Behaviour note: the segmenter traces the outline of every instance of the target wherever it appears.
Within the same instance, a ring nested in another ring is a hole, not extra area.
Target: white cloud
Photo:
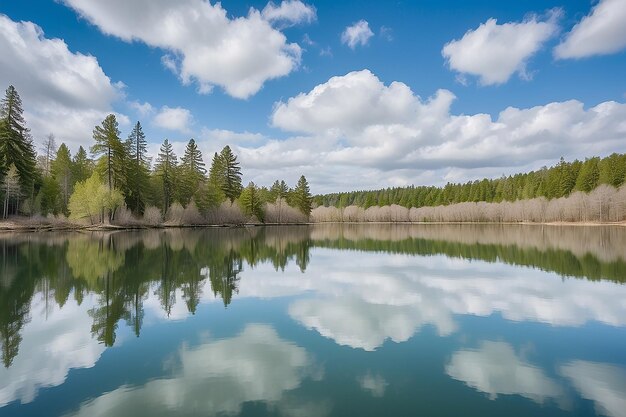
[[[351,49],[355,49],[358,46],[366,46],[371,38],[374,34],[369,27],[369,23],[365,20],[360,20],[352,25],[345,28],[344,32],[342,33],[341,38],[342,43],[347,44]]]
[[[207,93],[213,85],[222,86],[230,96],[245,99],[257,93],[266,81],[288,75],[300,64],[301,49],[296,43],[288,43],[284,34],[273,28],[258,10],[251,8],[246,17],[229,18],[219,2],[214,4],[203,0],[182,0],[178,1],[162,0],[112,0],[104,2],[96,0],[61,0],[105,33],[129,42],[137,40],[169,52],[163,61],[166,66],[177,73],[184,84],[196,82],[201,93]]]
[[[344,75],[332,77],[325,83],[318,85],[311,91],[289,99],[286,103],[281,102],[276,105],[272,117],[272,125],[287,131],[310,133],[321,133],[325,131],[337,131],[343,135],[363,131],[367,126],[408,123],[415,117],[420,104],[407,85],[399,82],[393,82],[388,88],[373,74],[368,69]]]
[[[32,318],[22,331],[22,339],[19,353],[9,368],[0,367],[0,407],[18,399],[22,404],[33,402],[41,388],[58,386],[64,383],[71,369],[93,367],[106,347],[91,336],[92,321],[87,311],[96,303],[90,296],[79,306],[71,297],[62,308],[54,303],[47,303],[42,295],[33,300],[30,307]]]
[[[271,119],[272,125],[283,130],[304,134],[283,140],[269,140],[259,146],[243,145],[237,148],[247,172],[271,180],[295,167],[307,176],[315,192],[388,186],[392,178],[398,185],[416,183],[439,184],[453,172],[460,181],[491,175],[509,174],[557,162],[561,156],[571,159],[626,151],[626,104],[610,100],[588,108],[578,100],[548,103],[529,108],[506,108],[494,117],[488,114],[453,114],[450,109],[455,95],[447,90],[440,90],[428,99],[419,98],[405,83],[397,82],[386,85],[367,69],[332,78],[308,91],[276,104]]]
[[[149,103],[147,102],[142,103],[138,101],[132,101],[128,103],[130,107],[136,111],[139,115],[143,116],[147,116],[153,114],[155,110],[153,106]]]
[[[292,26],[305,23],[311,23],[315,21],[317,17],[315,7],[306,4],[298,0],[283,0],[279,6],[271,1],[264,8],[261,13],[264,19],[282,26]]]
[[[521,358],[508,343],[500,342],[484,341],[477,350],[461,350],[454,353],[446,367],[446,373],[453,378],[489,395],[490,399],[496,399],[498,395],[506,395],[517,394],[541,404],[552,398],[560,402],[564,396],[564,389],[537,367]]]
[[[154,125],[161,128],[169,130],[176,131],[183,133],[191,133],[190,127],[193,122],[193,117],[189,109],[178,107],[171,108],[167,106],[163,106],[155,116],[153,120]]]
[[[468,30],[460,40],[454,40],[446,44],[441,51],[451,69],[461,73],[478,76],[481,85],[492,85],[505,83],[514,73],[518,73],[522,78],[529,78],[526,68],[527,60],[538,52],[545,42],[558,32],[558,18],[561,14],[560,10],[554,10],[549,13],[548,19],[542,21],[534,16],[519,23],[511,22],[499,25],[496,19],[491,18],[474,30]]]
[[[182,346],[177,356],[180,366],[171,377],[153,380],[140,387],[123,386],[83,404],[74,415],[81,416],[136,415],[139,406],[143,414],[156,416],[171,415],[174,410],[178,414],[238,414],[244,402],[263,401],[279,407],[286,391],[297,388],[303,379],[315,376],[312,359],[304,349],[280,338],[272,327],[260,324],[248,324],[238,336],[211,342],[195,347]]]
[[[79,144],[88,148],[91,142],[90,137],[94,126],[100,123],[109,113],[113,112],[112,103],[123,95],[123,85],[112,81],[103,71],[95,57],[72,52],[63,40],[46,38],[41,28],[30,22],[15,22],[0,13],[0,84],[5,88],[10,84],[15,86],[22,99],[27,125],[31,130],[36,142],[41,140],[50,133],[55,134],[58,143],[64,142],[74,150]],[[118,120],[123,124],[127,122],[125,115],[118,115]]]
[[[582,58],[590,56],[611,54],[626,48],[626,5],[625,0],[600,0],[594,7],[590,15],[584,17],[565,37],[562,43],[557,46],[554,51],[556,57],[561,59],[574,58]]]
[[[622,417],[626,416],[626,395],[624,391],[626,384],[626,369],[610,364],[592,362],[580,360],[575,360],[560,367],[560,373],[571,381],[574,386],[580,393],[582,397],[594,401],[597,413],[611,417]]]

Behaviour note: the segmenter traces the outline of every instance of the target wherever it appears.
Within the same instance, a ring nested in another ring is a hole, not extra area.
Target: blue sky
[[[293,183],[301,173],[307,175],[314,192],[414,184],[437,184],[512,173],[554,163],[561,155],[569,159],[626,151],[626,24],[626,0],[590,0],[502,2],[486,1],[274,1],[224,1],[221,5],[200,0],[166,1],[26,0],[0,3],[0,85],[14,84],[22,96],[28,122],[38,143],[50,132],[74,150],[80,145],[91,146],[91,129],[109,112],[116,112],[124,138],[135,120],[141,120],[154,153],[164,138],[174,141],[179,155],[191,136],[197,139],[208,163],[212,153],[229,143],[241,157],[245,180],[267,185],[279,177]]]

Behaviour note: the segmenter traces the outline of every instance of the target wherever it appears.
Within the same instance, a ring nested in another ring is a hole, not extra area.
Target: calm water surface
[[[272,416],[626,416],[626,228],[606,227],[325,225],[292,227],[56,234],[0,234],[0,416],[210,416],[215,415]]]

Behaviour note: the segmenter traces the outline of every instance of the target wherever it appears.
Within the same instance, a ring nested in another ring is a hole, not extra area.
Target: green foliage
[[[206,171],[201,152],[198,148],[194,139],[191,139],[186,148],[184,156],[181,159],[181,163],[179,169],[180,182],[179,191],[179,199],[182,204],[186,206],[198,193],[201,185],[205,180]]]
[[[148,192],[149,184],[149,163],[147,157],[147,142],[139,120],[133,128],[126,142],[126,146],[129,162],[127,168],[127,191],[125,200],[128,208],[137,214],[142,214],[146,205],[146,196]]]
[[[104,164],[104,173],[107,180],[107,185],[110,190],[114,188],[124,188],[125,184],[125,175],[124,170],[126,165],[127,153],[127,149],[120,139],[120,133],[115,115],[109,114],[103,121],[101,125],[94,128],[93,135],[95,143],[91,148],[91,152],[95,157],[99,156],[103,156]]]
[[[225,196],[233,202],[237,198],[238,198],[242,191],[242,185],[240,164],[237,161],[237,157],[233,154],[231,149],[229,146],[225,146],[219,154],[219,159],[220,161],[218,167],[221,171],[219,174],[221,181],[221,186]]]
[[[156,175],[160,177],[163,193],[163,212],[166,212],[173,201],[173,197],[175,190],[175,182],[177,167],[177,157],[174,152],[171,144],[168,139],[165,139],[161,147],[156,161],[155,170]]]
[[[87,152],[85,150],[81,145],[73,159],[72,170],[72,175],[74,182],[79,182],[84,181],[90,177],[93,173],[94,165],[92,160],[88,158]]]
[[[330,206],[339,208],[348,205],[356,205],[366,209],[372,206],[399,205],[407,208],[456,204],[464,202],[498,202],[545,197],[549,199],[565,197],[576,191],[590,192],[602,183],[618,187],[624,183],[626,175],[626,154],[613,154],[605,158],[591,158],[584,161],[567,162],[562,158],[556,166],[550,168],[544,167],[539,170],[507,176],[496,179],[485,179],[467,182],[463,184],[449,183],[442,187],[422,186],[397,187],[378,190],[335,193],[315,196],[314,200],[317,205]]]
[[[265,202],[261,198],[259,190],[253,182],[250,182],[246,188],[242,192],[238,200],[240,206],[245,215],[250,217],[252,216],[256,217],[259,221],[264,222],[264,217],[263,206]]]
[[[73,180],[72,175],[73,169],[73,164],[69,150],[65,144],[61,144],[51,165],[51,172],[52,176],[59,186],[58,188],[61,195],[60,202],[62,211],[66,213],[69,202],[69,198],[73,189]]]
[[[113,219],[115,211],[124,203],[123,195],[117,190],[110,190],[101,180],[96,172],[90,178],[83,182],[77,183],[69,201],[69,205],[70,217],[74,219],[88,219],[91,223],[102,222]]]
[[[302,175],[293,191],[291,198],[294,207],[298,208],[301,212],[307,216],[309,216],[311,212],[312,208],[312,198],[309,187],[308,183],[304,175]]]
[[[275,202],[279,199],[286,199],[288,195],[289,191],[289,187],[287,185],[284,180],[276,180],[271,187],[269,191],[268,202]]]
[[[34,184],[38,178],[38,174],[36,170],[36,154],[29,131],[26,126],[23,116],[23,112],[21,99],[17,91],[13,86],[9,86],[6,91],[5,96],[0,103],[0,181],[4,176],[13,164],[16,169],[16,173],[20,186],[23,192],[28,195],[33,193]]]
[[[46,215],[51,213],[53,214],[57,214],[63,210],[61,199],[61,188],[58,182],[53,178],[47,177],[43,179],[42,187],[39,192],[38,199],[38,203],[41,214]]]

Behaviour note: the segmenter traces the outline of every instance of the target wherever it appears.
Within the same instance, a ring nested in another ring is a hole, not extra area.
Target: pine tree
[[[61,191],[62,201],[62,210],[66,212],[73,187],[72,170],[72,163],[70,151],[64,143],[62,143],[58,150],[55,158],[51,165],[51,172],[52,176],[58,183]]]
[[[80,146],[73,160],[72,174],[74,183],[79,182],[85,181],[86,179],[90,178],[93,172],[93,161],[89,159],[87,153],[84,148]]]
[[[128,169],[128,177],[127,181],[128,185],[127,205],[133,212],[142,213],[145,207],[145,197],[149,183],[149,163],[146,155],[147,151],[147,142],[139,120],[130,133],[126,143],[130,160],[131,160]]]
[[[270,201],[275,202],[279,199],[283,199],[287,197],[289,189],[285,181],[283,180],[276,180],[273,184],[270,189]]]
[[[34,182],[36,178],[36,154],[29,131],[26,127],[25,121],[23,117],[23,111],[21,99],[17,91],[13,86],[9,86],[6,91],[5,96],[0,103],[0,180],[2,178],[11,165],[15,165],[16,171],[22,190],[28,194],[32,194]],[[19,196],[17,205],[19,207]]]
[[[206,171],[201,152],[198,148],[194,139],[191,139],[186,148],[184,156],[181,159],[181,163],[180,167],[182,176],[181,181],[181,203],[188,204],[195,195],[196,195],[201,184],[205,179]]]
[[[249,184],[242,192],[239,199],[239,204],[241,208],[245,215],[250,217],[252,216],[256,217],[259,221],[264,222],[263,202],[259,194],[259,190],[253,182],[250,182]]]
[[[156,162],[155,171],[162,178],[163,192],[163,212],[165,213],[171,204],[175,189],[174,185],[175,173],[177,166],[177,159],[172,146],[168,139],[165,139],[160,149]]]
[[[302,175],[299,180],[293,192],[292,200],[295,207],[299,209],[302,213],[309,217],[312,209],[312,198],[309,187],[308,183],[304,175]]]
[[[576,189],[587,193],[591,191],[597,187],[599,179],[599,158],[596,157],[588,159],[583,163],[577,178],[576,183]]]
[[[225,146],[222,150],[220,154],[222,174],[223,176],[222,189],[226,197],[230,199],[232,204],[236,198],[238,198],[242,191],[242,185],[240,164],[237,161],[237,157],[233,154],[231,149],[229,146]]]
[[[125,150],[120,138],[120,132],[118,128],[118,123],[114,115],[110,114],[104,120],[101,125],[94,128],[93,135],[96,144],[91,147],[91,151],[94,156],[104,155],[106,164],[105,171],[107,179],[107,185],[110,191],[116,186],[122,189],[122,183],[124,164],[124,158]]]

